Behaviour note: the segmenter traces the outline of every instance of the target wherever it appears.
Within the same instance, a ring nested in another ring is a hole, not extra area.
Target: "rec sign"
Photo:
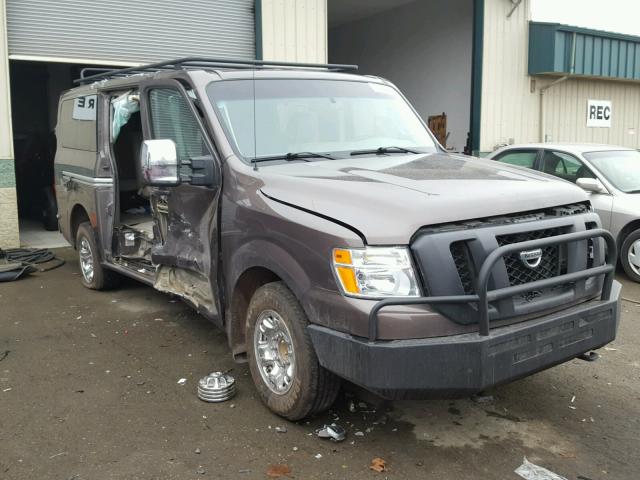
[[[587,111],[587,127],[604,127],[608,128],[611,127],[612,109],[612,102],[603,100],[588,100]]]

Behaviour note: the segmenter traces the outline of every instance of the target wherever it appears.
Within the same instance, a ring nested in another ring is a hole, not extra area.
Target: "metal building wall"
[[[257,12],[258,29],[261,33],[258,44],[258,55],[262,54],[263,59],[270,60],[327,63],[327,0],[257,0]]]
[[[480,153],[487,153],[504,144],[546,141],[563,142],[589,142],[608,143],[631,147],[640,147],[640,83],[614,80],[574,77],[551,87],[544,93],[545,131],[541,131],[541,90],[557,80],[559,76],[528,75],[530,0],[524,0],[511,16],[507,16],[513,5],[509,0],[485,0],[481,118],[480,123]],[[587,99],[612,101],[612,126],[608,128],[586,127]]]
[[[628,82],[604,80],[584,79],[575,78],[556,85],[545,93],[545,103],[546,131],[547,141],[563,141],[612,144],[634,148],[640,148],[640,84]],[[608,128],[586,128],[587,103],[588,99],[601,100],[608,100],[612,102],[612,125]]]
[[[6,0],[8,40],[11,58],[48,59],[66,59],[71,63],[136,63],[195,55],[253,59],[255,55],[255,33],[254,0],[135,0],[103,0],[96,2],[85,2],[74,0]]]
[[[513,5],[509,0],[485,0],[484,25],[480,135],[480,152],[491,152],[497,145],[512,142],[518,143],[538,140],[539,122],[538,110],[539,96],[538,92],[531,92],[531,81],[527,73],[528,63],[528,28],[530,0],[525,0],[507,17]]]
[[[19,243],[18,230],[17,199],[15,186],[14,161],[11,125],[11,115],[9,85],[8,56],[5,24],[5,0],[0,0],[0,248],[17,247]]]

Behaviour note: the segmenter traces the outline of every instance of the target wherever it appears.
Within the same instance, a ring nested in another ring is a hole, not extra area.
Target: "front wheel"
[[[620,254],[620,260],[625,272],[629,277],[631,279],[636,282],[640,282],[640,229],[637,229],[628,235],[623,242]]]
[[[247,314],[246,343],[251,374],[261,399],[274,413],[293,421],[301,419],[327,409],[334,403],[340,388],[340,379],[327,370],[320,366],[307,331],[308,320],[296,297],[282,282],[273,282],[260,287],[252,297]]]

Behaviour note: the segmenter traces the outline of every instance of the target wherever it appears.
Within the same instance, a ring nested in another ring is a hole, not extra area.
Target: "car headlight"
[[[414,297],[420,296],[420,290],[409,252],[405,247],[368,247],[364,248],[343,249],[339,248],[333,249],[333,265],[343,293],[350,296],[370,298],[409,296]]]

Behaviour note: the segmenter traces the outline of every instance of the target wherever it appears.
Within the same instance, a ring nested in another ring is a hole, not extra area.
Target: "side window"
[[[88,95],[63,101],[60,105],[58,124],[56,128],[56,135],[60,141],[59,145],[64,148],[94,152],[96,152],[96,119],[97,95]]]
[[[545,151],[543,158],[542,168],[544,172],[575,183],[578,178],[595,178],[594,174],[579,160],[573,156],[562,152],[554,151]]]
[[[534,168],[534,166],[537,154],[537,150],[519,150],[515,151],[509,151],[501,154],[495,159],[500,162],[527,168]]]
[[[170,139],[175,142],[178,156],[181,161],[188,160],[192,158],[210,154],[198,123],[185,99],[178,90],[171,88],[159,88],[150,90],[149,97],[149,104],[151,116],[151,123],[152,139]]]

